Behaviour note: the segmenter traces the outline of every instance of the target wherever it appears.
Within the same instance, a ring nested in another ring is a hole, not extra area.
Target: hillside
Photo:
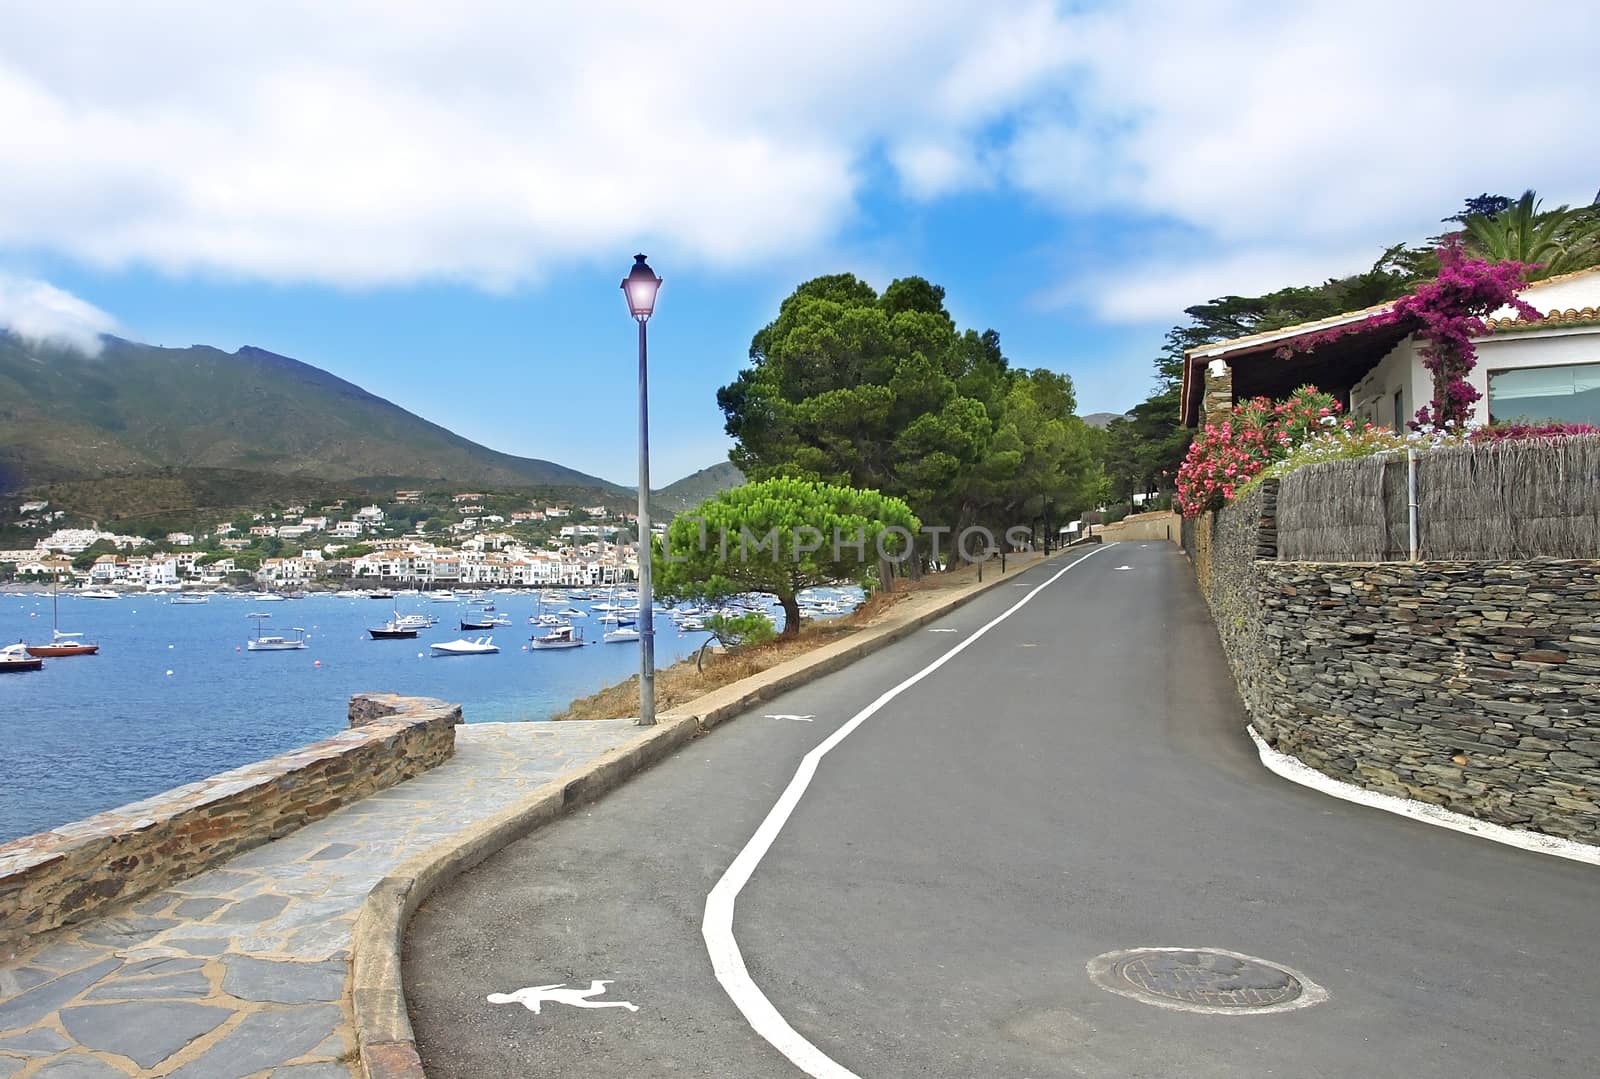
[[[1086,415],[1082,417],[1083,422],[1088,426],[1104,430],[1113,419],[1121,418],[1123,414],[1107,412],[1099,412]]]
[[[0,494],[44,483],[157,472],[164,469],[215,469],[375,484],[391,479],[417,484],[430,481],[494,487],[569,486],[614,490],[613,484],[555,463],[504,454],[474,443],[318,368],[250,346],[231,354],[204,345],[172,350],[108,337],[98,356],[24,340],[0,329]]]
[[[736,466],[728,462],[722,462],[692,474],[653,492],[652,500],[668,511],[675,514],[692,508],[724,490],[741,485],[745,482],[745,477]]]

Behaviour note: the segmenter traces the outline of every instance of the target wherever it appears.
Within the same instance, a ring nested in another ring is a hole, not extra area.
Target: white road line
[[[751,979],[733,932],[734,909],[738,896],[788,820],[809,785],[822,758],[841,743],[866,720],[907,689],[924,679],[1015,613],[1071,569],[1107,548],[1101,547],[1062,568],[999,615],[910,677],[883,693],[805,755],[791,781],[759,827],[708,895],[701,929],[718,981],[755,1031],[805,1073],[817,1079],[859,1079],[853,1073],[837,1063],[792,1028]]]
[[[1263,766],[1281,777],[1333,797],[1521,849],[1600,866],[1600,849],[1592,845],[1535,832],[1514,829],[1461,814],[1432,804],[1367,789],[1330,777],[1296,758],[1271,748],[1253,727],[1247,726],[1247,731],[1255,743]]]

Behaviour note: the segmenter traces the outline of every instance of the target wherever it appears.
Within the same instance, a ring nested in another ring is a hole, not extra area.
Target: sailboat
[[[25,650],[29,656],[40,658],[52,658],[96,654],[100,648],[98,644],[81,640],[83,633],[64,633],[59,628],[59,601],[58,587],[52,589],[53,629],[51,642],[47,644],[27,645]]]
[[[403,639],[416,639],[421,628],[416,621],[403,620],[395,607],[391,620],[380,627],[369,627],[368,632],[373,640]],[[422,623],[429,624],[426,619],[422,619]]]

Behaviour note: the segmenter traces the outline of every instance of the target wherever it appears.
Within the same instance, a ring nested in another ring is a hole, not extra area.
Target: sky
[[[1587,51],[1600,34],[1600,7],[1591,4],[1450,2],[1098,3],[813,0],[806,4],[569,5],[460,1],[6,3],[0,67],[0,326],[93,349],[99,332],[165,345],[257,346],[314,364],[492,448],[557,461],[623,484],[635,482],[635,334],[617,285],[641,250],[665,282],[649,325],[654,485],[724,459],[728,447],[714,393],[746,364],[749,340],[801,280],[850,271],[878,287],[913,273],[942,284],[959,325],[997,330],[1012,364],[1070,373],[1083,412],[1124,410],[1147,395],[1161,338],[1191,304],[1362,271],[1392,242],[1421,242],[1469,195],[1538,189],[1548,204],[1591,202],[1600,186],[1600,69]]]

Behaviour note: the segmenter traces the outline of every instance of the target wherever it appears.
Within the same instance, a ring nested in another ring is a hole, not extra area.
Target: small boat
[[[0,648],[0,673],[16,673],[41,670],[43,665],[43,659],[31,657],[22,642]]]
[[[454,641],[434,643],[429,645],[435,656],[450,656],[491,654],[499,652],[499,648],[492,643],[492,637],[481,637],[472,639],[459,639]]]
[[[182,592],[173,596],[168,602],[172,605],[196,605],[208,603],[210,596],[204,593],[188,592]]]
[[[386,600],[394,600],[394,592],[386,591],[376,591],[368,594],[368,598]]]
[[[568,619],[559,615],[551,614],[538,614],[529,618],[529,624],[550,628],[556,628],[569,625]]]
[[[458,600],[454,592],[449,590],[433,592],[429,598],[436,603],[453,603]]]
[[[599,620],[602,625],[625,626],[629,626],[635,624],[636,618],[625,617],[620,614],[614,613],[609,613],[602,616]]]
[[[285,595],[272,592],[255,593],[252,597],[259,602],[279,602],[287,600]]]
[[[413,639],[417,637],[420,629],[426,627],[407,622],[401,617],[396,609],[392,618],[381,627],[369,627],[368,631],[372,640]]]
[[[624,626],[604,632],[602,640],[606,643],[631,643],[640,641],[640,632],[635,628]]]
[[[372,639],[377,640],[402,639],[415,639],[420,632],[418,628],[404,626],[392,620],[381,627],[369,627],[368,631]]]
[[[586,643],[583,638],[581,629],[577,630],[570,626],[565,626],[552,629],[549,633],[530,637],[530,649],[535,650],[554,650],[581,647]]]
[[[438,622],[437,618],[423,614],[409,614],[398,616],[394,620],[401,628],[422,629],[430,628]]]
[[[560,616],[567,618],[578,618],[587,617],[587,613],[574,607],[568,607],[556,613]]]
[[[291,637],[280,635],[266,635],[261,632],[263,622],[272,616],[265,614],[256,613],[246,616],[257,620],[257,635],[246,643],[247,651],[275,651],[302,650],[306,648],[305,631],[302,627],[292,627],[290,631],[299,636]]]
[[[53,619],[52,640],[47,644],[27,645],[25,649],[28,655],[37,658],[54,658],[98,654],[99,644],[81,640],[83,634],[62,632],[59,628],[59,602],[58,591],[52,590]]]
[[[473,631],[490,629],[511,625],[511,619],[505,615],[492,614],[483,618],[465,618],[459,621],[460,629],[464,631]]]
[[[94,590],[82,590],[75,594],[81,598],[104,600],[114,600],[120,598],[118,593],[109,590],[101,589]]]

